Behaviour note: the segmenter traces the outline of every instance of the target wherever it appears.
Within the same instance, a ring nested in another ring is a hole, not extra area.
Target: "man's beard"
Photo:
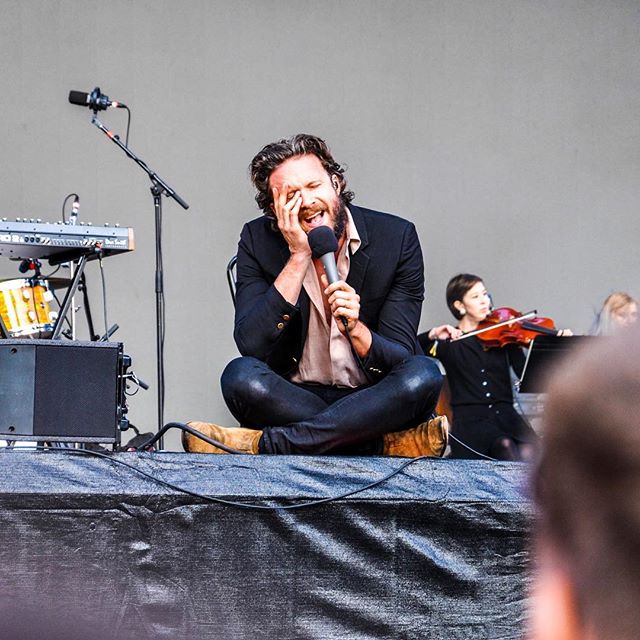
[[[336,199],[335,218],[333,229],[335,235],[338,241],[341,240],[345,232],[348,219],[347,208],[342,198],[338,196]]]

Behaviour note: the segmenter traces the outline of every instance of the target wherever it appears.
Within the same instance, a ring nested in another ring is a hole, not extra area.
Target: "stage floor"
[[[400,468],[406,459],[281,456],[221,456],[172,453],[120,453],[97,457],[62,449],[41,452],[18,450],[0,452],[0,613],[15,637],[96,638],[316,638],[320,639],[443,638],[523,638],[529,563],[529,531],[533,514],[526,492],[527,467],[519,463],[419,459],[388,480],[348,497],[339,497],[381,479]],[[164,482],[205,498],[174,490]]]

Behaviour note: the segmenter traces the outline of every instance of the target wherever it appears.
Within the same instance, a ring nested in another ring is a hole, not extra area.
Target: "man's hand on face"
[[[344,334],[346,330],[340,317],[344,317],[347,321],[349,331],[352,332],[359,321],[360,301],[360,297],[353,288],[343,281],[338,281],[329,285],[325,274],[321,276],[322,285],[326,287],[324,291],[331,309],[332,314],[336,321],[339,330]]]
[[[289,200],[288,185],[284,184],[281,190],[276,187],[272,187],[273,203],[273,209],[277,219],[278,227],[287,243],[291,254],[293,255],[297,254],[311,256],[311,251],[306,234],[301,227],[299,220],[299,214],[302,202],[302,197],[299,191],[295,191]]]

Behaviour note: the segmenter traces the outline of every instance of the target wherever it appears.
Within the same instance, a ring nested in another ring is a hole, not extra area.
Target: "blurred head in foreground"
[[[535,493],[540,513],[537,534],[537,572],[532,603],[530,640],[625,640],[639,637],[640,631],[640,332],[637,327],[614,338],[606,339],[578,351],[556,371],[550,383],[545,413],[544,452],[535,479]]]

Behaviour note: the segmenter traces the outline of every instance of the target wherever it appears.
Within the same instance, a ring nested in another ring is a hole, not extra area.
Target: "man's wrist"
[[[352,329],[350,329],[350,334],[355,347],[360,357],[364,357],[368,356],[372,342],[372,336],[370,331],[366,325],[358,319]]]
[[[310,249],[306,250],[301,250],[291,251],[289,261],[297,266],[301,265],[305,265],[310,259],[312,255],[311,250]]]
[[[363,329],[366,329],[365,325],[358,319],[350,330],[350,334],[353,339],[361,339],[363,335]]]

